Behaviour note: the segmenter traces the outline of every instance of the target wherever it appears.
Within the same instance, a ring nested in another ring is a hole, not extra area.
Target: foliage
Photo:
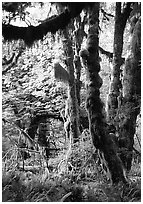
[[[61,40],[58,33],[54,35],[48,33],[41,44],[41,40],[34,44],[32,48],[26,48],[22,41],[3,42],[3,51],[2,56],[4,60],[2,82],[3,96],[2,113],[3,119],[2,154],[3,158],[2,167],[2,176],[3,202],[14,202],[62,202],[66,201],[71,202],[123,202],[140,201],[140,155],[134,153],[134,159],[131,171],[129,175],[130,185],[125,187],[121,184],[113,187],[110,183],[110,179],[99,160],[94,148],[88,131],[85,128],[80,137],[79,143],[71,146],[71,154],[66,161],[66,157],[68,149],[66,144],[63,123],[61,119],[60,112],[65,106],[65,101],[67,97],[67,87],[64,83],[56,81],[54,77],[54,60],[57,59],[60,64],[65,68],[65,58]],[[45,164],[45,158],[41,149],[36,153],[31,150],[26,148],[28,157],[25,161],[22,150],[20,146],[20,138],[24,136],[19,128],[20,123],[22,130],[26,131],[29,127],[33,118],[40,115],[46,117],[46,123],[49,128],[47,134],[49,135],[51,148],[58,149],[50,151],[50,157],[48,161],[48,171]],[[114,14],[114,2],[109,5],[102,5],[107,14],[110,6],[112,14],[108,16],[109,22],[106,17],[102,23],[100,37],[100,46],[112,53],[113,41],[113,28],[114,20],[111,15]],[[100,75],[103,80],[103,84],[101,88],[101,99],[105,102],[109,87],[110,75],[110,59],[100,52],[101,62],[101,68]],[[83,68],[81,71],[81,107],[85,116],[88,116],[85,109],[86,89],[85,91],[86,81],[86,72]],[[140,141],[140,117],[138,119],[135,142],[135,148],[140,152],[140,148],[137,137]],[[39,24],[36,15],[36,19],[28,13],[23,13],[24,18],[30,20],[35,25]],[[124,46],[124,57],[127,52],[128,41]],[[40,13],[46,13],[47,7],[40,8]],[[121,117],[125,118],[128,112],[128,108],[126,112],[120,114]],[[125,35],[125,39],[128,39],[128,33],[129,31],[128,26]],[[17,19],[17,10],[15,15],[10,17]],[[12,62],[5,64],[10,58]],[[52,115],[58,119],[51,118]],[[12,58],[13,55],[18,58]],[[24,164],[24,172],[23,169],[23,162]]]
[[[54,162],[54,169],[46,176],[46,169],[42,168],[40,171],[33,173],[29,171],[27,172],[23,172],[18,170],[8,171],[3,171],[3,201],[16,202],[16,201],[21,202],[57,202],[57,201],[62,202],[123,202],[140,201],[141,192],[140,179],[140,175],[137,176],[139,169],[133,169],[130,173],[130,186],[125,186],[121,183],[116,186],[112,186],[110,182],[103,178],[102,174],[98,170],[98,164],[95,165],[95,161],[92,157],[92,144],[88,134],[81,136],[80,144],[79,146],[75,145],[72,149],[73,153],[68,163],[68,168],[64,169],[62,164],[63,173],[59,167],[60,156],[55,158],[50,162]],[[76,161],[76,156],[78,156],[78,161]],[[134,167],[139,164],[135,163]],[[60,171],[56,168],[58,167]]]

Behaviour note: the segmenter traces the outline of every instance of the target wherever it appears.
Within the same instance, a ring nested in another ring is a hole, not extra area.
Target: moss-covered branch
[[[37,40],[43,39],[44,36],[49,32],[54,33],[60,29],[62,30],[63,29],[70,23],[71,19],[72,19],[79,15],[83,9],[87,6],[88,6],[87,3],[82,2],[76,3],[72,2],[74,3],[65,4],[64,6],[68,6],[68,8],[66,9],[59,15],[54,16],[48,19],[43,23],[37,26],[21,27],[15,26],[8,24],[2,24],[2,34],[5,40],[9,40],[10,41],[14,40],[23,39],[28,46],[32,45],[33,42]],[[91,3],[89,3],[89,7]]]
[[[10,40],[8,41],[22,39],[24,40],[26,44],[30,46],[34,41],[38,40],[43,39],[44,35],[46,35],[48,32],[55,33],[57,30],[65,28],[67,26],[71,19],[71,17],[68,10],[64,10],[66,11],[64,12],[58,16],[56,16],[37,26],[21,27],[10,25],[2,24],[2,34],[5,40]]]

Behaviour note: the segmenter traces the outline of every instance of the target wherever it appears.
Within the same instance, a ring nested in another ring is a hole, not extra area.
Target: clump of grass
[[[2,191],[2,198],[3,202],[23,202],[24,200],[24,196],[23,192],[25,191],[25,186],[21,183],[20,178],[21,177],[17,174],[12,173],[14,172],[11,172],[3,174],[2,185],[3,190]]]
[[[130,185],[128,187],[124,188],[123,192],[122,193],[122,201],[125,202],[140,202],[141,200],[141,181],[137,180],[137,181],[134,182],[134,181],[130,183]]]

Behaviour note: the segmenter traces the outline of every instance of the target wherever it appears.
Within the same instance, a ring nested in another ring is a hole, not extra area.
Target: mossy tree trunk
[[[74,67],[73,62],[74,56],[73,47],[72,41],[69,36],[70,36],[70,28],[69,30],[68,28],[63,31],[64,38],[63,42],[63,46],[66,57],[66,62],[68,70],[69,76],[68,98],[69,110],[70,126],[70,138],[73,139],[74,143],[76,141],[78,141],[79,135],[79,110],[77,98],[76,93],[76,86],[74,74]]]
[[[123,63],[122,57],[123,43],[123,36],[126,23],[131,11],[130,4],[131,6],[131,3],[127,3],[122,12],[122,4],[121,2],[117,2],[116,4],[115,17],[114,35],[113,52],[113,60],[111,66],[111,79],[110,83],[108,99],[107,104],[107,117],[109,121],[110,122],[114,123],[114,119],[116,115],[120,102],[119,100],[122,96],[122,92],[121,75],[121,66]]]
[[[99,59],[99,36],[98,38],[99,30],[99,3],[95,3],[94,7],[93,8],[89,13],[89,28],[87,41],[86,46],[86,50],[81,53],[81,58],[82,56],[84,62],[86,58],[86,64],[88,72],[87,92],[87,96],[86,107],[88,112],[90,131],[93,141],[94,146],[96,147],[104,157],[105,164],[108,168],[111,174],[111,176],[113,183],[117,183],[120,181],[127,182],[124,169],[121,161],[117,154],[116,149],[116,147],[112,138],[108,131],[108,127],[106,121],[103,108],[103,104],[100,98],[100,88],[102,84],[101,79],[99,75],[100,68]]]
[[[83,20],[80,15],[75,19],[74,26],[75,30],[74,31],[74,48],[75,46],[74,55],[74,62],[75,76],[76,90],[76,94],[79,110],[79,128],[82,133],[83,129],[88,128],[88,119],[87,115],[83,115],[82,109],[80,108],[81,100],[80,92],[81,90],[81,85],[82,83],[80,79],[81,77],[81,69],[82,67],[80,59],[80,53],[81,47],[83,40],[83,39],[86,35],[85,31],[84,30],[85,26],[85,22],[87,18],[87,14],[85,14],[83,18]]]
[[[132,154],[134,141],[134,136],[136,128],[136,121],[137,117],[140,112],[141,94],[141,18],[139,18],[135,25],[132,35],[131,40],[130,48],[130,52],[127,58],[125,63],[125,67],[123,71],[123,103],[121,108],[122,114],[122,119],[120,122],[120,133],[121,137],[119,139],[119,143],[121,147],[124,151],[121,152],[121,158],[125,166],[128,171],[131,169],[132,158]]]
[[[82,20],[80,15],[77,17],[76,17],[74,25],[75,25],[74,36],[75,49],[74,60],[75,75],[76,87],[76,93],[79,107],[80,105],[80,95],[81,83],[80,79],[81,75],[81,66],[82,68],[81,63],[79,53],[81,49],[81,45],[83,41],[84,35],[85,37],[84,25],[85,17],[86,17],[85,15],[83,21],[80,20]]]

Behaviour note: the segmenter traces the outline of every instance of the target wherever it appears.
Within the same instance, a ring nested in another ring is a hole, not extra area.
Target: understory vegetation
[[[133,163],[132,168],[128,176],[129,182],[129,186],[124,186],[121,182],[117,185],[112,185],[110,177],[104,170],[96,157],[96,152],[93,153],[93,148],[92,143],[89,136],[87,131],[87,136],[83,135],[78,145],[75,144],[72,148],[72,153],[67,162],[66,160],[65,151],[61,152],[59,151],[55,157],[49,159],[49,169],[41,165],[44,160],[42,156],[38,159],[34,160],[33,157],[28,159],[24,162],[24,166],[25,170],[22,170],[22,160],[20,164],[17,163],[20,158],[16,160],[18,149],[13,147],[13,149],[9,150],[9,158],[3,162],[3,169],[5,165],[5,169],[3,171],[2,185],[3,189],[3,202],[137,202],[141,201],[141,179],[140,161],[139,157],[135,155]],[[27,165],[31,166],[31,169],[27,169]],[[9,165],[7,161],[11,162]]]
[[[89,10],[79,8],[79,16],[74,11],[69,18],[73,18],[68,26],[67,20],[68,30],[61,31],[67,25],[61,25],[61,30],[56,30],[57,24],[45,31],[45,24],[52,25],[52,20],[62,12],[66,14],[70,11],[63,12],[63,5],[58,6],[54,4],[45,3],[15,2],[3,2],[3,27],[2,50],[2,202],[141,202],[141,116],[140,105],[141,101],[140,94],[140,72],[141,62],[140,58],[139,25],[133,34],[130,29],[131,17],[136,16],[140,23],[140,3],[114,3],[100,2],[99,13],[99,37],[99,56],[90,45],[92,27],[92,15],[88,15]],[[118,61],[113,55],[115,51],[115,16],[121,12],[114,12],[118,6],[132,11],[126,23],[123,39],[123,50],[120,57],[122,61],[120,68],[114,72]],[[6,33],[7,29],[20,29],[19,33]],[[131,163],[126,169],[126,160],[129,154]],[[114,93],[118,100],[117,107],[114,107]],[[38,27],[39,35],[29,29]],[[22,32],[28,25],[27,38]],[[118,175],[117,184],[113,180],[114,175]],[[120,167],[120,171],[116,174],[113,170]],[[135,50],[130,48],[135,43]],[[97,60],[94,59],[94,54],[97,54]],[[133,63],[137,69],[135,73]],[[113,154],[117,156],[109,159]],[[24,27],[19,28],[19,23]],[[134,50],[136,55],[133,59]],[[96,65],[94,71],[94,60]],[[88,45],[88,49],[83,49]],[[132,51],[131,55],[127,54]]]

